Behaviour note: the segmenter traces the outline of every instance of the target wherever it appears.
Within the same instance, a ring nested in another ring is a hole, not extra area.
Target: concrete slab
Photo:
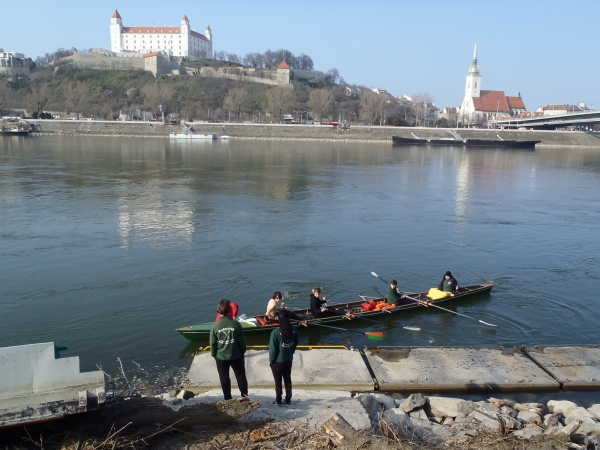
[[[319,349],[317,350],[297,350],[294,356],[292,375],[293,386],[298,388],[317,389],[374,390],[374,382],[359,352],[345,349]],[[250,388],[270,387],[274,386],[273,378],[268,359],[268,350],[247,350],[245,360],[246,373]],[[191,386],[209,389],[220,387],[216,365],[208,350],[195,356],[189,371],[188,378]],[[235,386],[235,378],[231,372],[232,382]]]
[[[250,388],[249,393],[250,400],[260,402],[260,407],[251,413],[237,420],[236,423],[249,423],[269,421],[288,421],[303,422],[316,429],[336,412],[341,415],[357,430],[368,430],[371,426],[370,420],[364,408],[358,400],[351,397],[349,391],[320,390],[316,396],[314,391],[308,390],[294,389],[291,405],[280,406],[272,404],[275,398],[275,389],[254,389]],[[223,395],[220,388],[197,395],[184,403],[203,402],[217,402],[223,400]]]
[[[600,346],[594,345],[592,346],[553,346],[545,347],[541,346],[525,347],[522,350],[534,361],[542,367],[550,374],[562,384],[565,390],[590,389],[598,389],[600,386]]]
[[[382,390],[410,392],[483,392],[550,390],[559,390],[559,384],[551,377],[523,354],[512,349],[472,347],[465,348],[443,347],[434,348],[397,347],[395,348],[383,348],[366,351],[367,357]]]
[[[8,426],[57,418],[67,415],[97,409],[98,405],[105,402],[104,373],[100,371],[81,373],[79,369],[79,357],[56,358],[54,342],[0,348],[0,427]]]

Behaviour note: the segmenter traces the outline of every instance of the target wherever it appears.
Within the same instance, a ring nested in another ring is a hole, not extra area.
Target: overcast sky
[[[460,105],[464,96],[465,79],[476,41],[483,89],[504,90],[507,95],[521,94],[529,111],[549,103],[587,102],[588,106],[600,107],[599,87],[600,65],[598,24],[600,20],[600,1],[506,0],[498,1],[436,0],[308,1],[298,2],[230,0],[226,2],[189,1],[122,0],[117,3],[55,0],[27,0],[25,9],[19,8],[12,14],[9,7],[0,27],[0,49],[20,52],[33,59],[61,48],[87,49],[94,47],[110,48],[109,25],[114,10],[118,9],[125,26],[178,25],[185,13],[193,30],[203,33],[208,24],[212,30],[214,51],[223,50],[243,56],[247,53],[286,48],[296,55],[304,53],[312,57],[316,71],[337,68],[346,82],[385,89],[395,96],[425,92],[431,93],[440,108]]]

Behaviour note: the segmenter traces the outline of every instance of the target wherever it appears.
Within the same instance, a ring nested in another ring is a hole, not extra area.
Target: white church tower
[[[477,43],[475,45],[472,64],[466,77],[465,97],[461,106],[461,116],[470,116],[475,112],[475,108],[473,98],[479,98],[481,89],[481,78],[482,78],[477,65]]]
[[[123,29],[122,20],[121,16],[116,9],[111,19],[110,29],[111,41],[111,51],[116,52],[121,52],[122,50],[121,34]]]

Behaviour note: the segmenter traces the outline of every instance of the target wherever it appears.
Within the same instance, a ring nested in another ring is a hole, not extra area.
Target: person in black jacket
[[[290,404],[292,393],[292,383],[291,376],[293,356],[298,344],[298,335],[295,327],[290,324],[290,313],[284,309],[277,312],[277,316],[279,323],[279,327],[273,330],[271,334],[269,348],[269,357],[270,365],[275,383],[276,399],[275,403],[281,406],[283,392],[282,379],[284,383],[286,393],[285,398],[285,403]]]
[[[450,271],[447,271],[444,276],[442,280],[439,284],[438,289],[445,292],[452,292],[450,293],[455,294],[458,292],[459,288],[457,281],[452,275]]]

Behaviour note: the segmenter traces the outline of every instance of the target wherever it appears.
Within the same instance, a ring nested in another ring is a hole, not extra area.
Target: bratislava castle
[[[143,27],[134,26],[130,27],[124,27],[119,13],[116,9],[111,19],[110,29],[111,39],[111,51],[118,53],[134,52],[141,53],[148,53],[160,51],[176,57],[184,57],[192,59],[211,59],[213,50],[211,28],[207,26],[204,35],[190,29],[189,21],[186,15],[182,18],[180,27],[159,26]]]

